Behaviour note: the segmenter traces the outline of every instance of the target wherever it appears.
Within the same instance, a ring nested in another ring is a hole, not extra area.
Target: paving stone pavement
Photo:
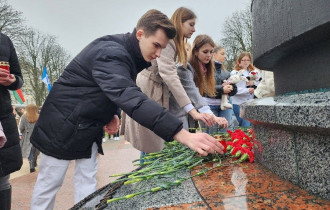
[[[98,189],[106,185],[116,178],[110,178],[108,175],[126,172],[133,170],[136,168],[131,161],[139,158],[139,151],[135,149],[127,142],[126,142],[121,135],[120,141],[109,140],[103,143],[103,147],[105,155],[99,155],[98,162],[99,163],[97,176],[98,182]],[[30,209],[30,204],[33,190],[38,174],[38,166],[35,173],[30,173],[27,159],[25,159],[21,170],[11,174],[10,180],[12,187],[12,210],[26,210]],[[68,209],[74,206],[73,195],[73,177],[74,163],[71,162],[66,175],[63,185],[57,194],[54,210],[63,210]]]

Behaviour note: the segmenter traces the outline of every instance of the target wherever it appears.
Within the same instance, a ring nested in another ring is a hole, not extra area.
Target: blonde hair
[[[188,20],[196,18],[196,17],[195,13],[191,11],[191,10],[184,7],[179,7],[173,14],[171,18],[171,20],[175,28],[177,33],[173,40],[174,40],[177,52],[177,62],[182,64],[186,67],[187,66],[188,58],[187,53],[185,49],[185,43],[187,43],[187,39],[184,37],[183,30],[183,23]]]
[[[27,120],[31,123],[35,123],[37,121],[39,117],[38,110],[37,106],[34,104],[28,104],[26,107],[24,115]]]
[[[203,76],[201,72],[200,66],[200,62],[196,54],[197,54],[200,48],[206,44],[210,44],[214,48],[215,44],[211,37],[207,35],[198,35],[195,39],[193,45],[191,54],[190,63],[194,70],[195,70],[194,77],[194,81],[196,85],[199,89],[199,91],[202,96],[205,95],[211,97],[215,96],[215,86],[214,70],[215,68],[214,63],[211,59],[209,63],[205,65],[207,69],[206,75],[205,79]]]
[[[190,43],[189,42],[185,42],[185,48],[187,55],[187,60],[190,60],[192,47]]]
[[[240,54],[234,67],[235,70],[240,70],[242,69],[239,65],[241,61],[245,56],[249,57],[250,61],[251,61],[247,69],[247,70],[251,71],[255,69],[255,68],[252,63],[252,58],[250,53],[248,52],[244,52],[240,53]]]

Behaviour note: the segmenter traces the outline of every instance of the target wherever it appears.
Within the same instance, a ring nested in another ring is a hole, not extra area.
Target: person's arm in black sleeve
[[[22,87],[23,83],[23,79],[20,66],[19,63],[15,48],[14,48],[13,44],[9,38],[8,37],[8,41],[10,52],[9,64],[10,66],[10,74],[12,74],[15,76],[16,80],[15,82],[8,86],[7,85],[7,89],[12,90],[16,90]]]
[[[151,130],[166,141],[172,141],[175,134],[177,134],[182,128],[182,122],[179,120],[156,102],[148,98],[133,81],[131,75],[131,63],[125,51],[119,47],[108,47],[108,49],[103,49],[99,52],[92,72],[94,79],[108,98],[116,104],[120,108],[137,122]],[[109,52],[113,52],[116,51],[116,56],[109,56]]]
[[[227,95],[231,96],[234,96],[237,92],[237,88],[236,84],[231,84],[233,88],[233,90]]]
[[[120,120],[121,118],[121,109],[119,107],[116,112],[116,113],[119,118]]]
[[[216,94],[215,98],[220,99],[222,98],[220,97],[224,94],[223,87],[222,85],[216,85]]]

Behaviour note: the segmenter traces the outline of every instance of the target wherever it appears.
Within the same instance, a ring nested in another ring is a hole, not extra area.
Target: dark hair
[[[145,32],[145,36],[147,37],[154,34],[158,29],[163,29],[166,35],[169,39],[173,39],[174,38],[176,34],[176,30],[174,26],[167,16],[158,10],[152,9],[148,11],[139,19],[139,20],[136,26],[137,30],[141,29]]]

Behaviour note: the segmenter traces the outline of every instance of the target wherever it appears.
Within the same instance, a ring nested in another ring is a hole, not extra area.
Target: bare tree
[[[54,36],[48,35],[43,35],[39,32],[33,29],[27,29],[24,36],[22,36],[20,40],[21,44],[19,50],[20,50],[20,54],[19,58],[23,73],[27,79],[25,79],[26,86],[31,88],[30,92],[35,100],[36,104],[39,106],[44,102],[46,97],[48,93],[48,90],[44,83],[41,80],[44,66],[45,68],[46,66],[50,80],[51,84],[59,77],[68,61],[70,57],[68,55],[63,48],[58,45]]]
[[[59,78],[70,58],[67,52],[58,44],[55,36],[49,35],[44,35],[34,29],[28,28],[24,25],[24,21],[22,17],[22,12],[16,11],[12,6],[8,4],[6,0],[0,0],[0,30],[11,38],[15,45],[24,78],[24,93],[27,95],[31,95],[38,106],[44,102],[48,92],[48,90],[44,83],[42,83],[41,79],[44,65],[47,69],[51,84]]]
[[[23,73],[25,77],[25,83],[28,85],[24,85],[31,87],[31,93],[37,105],[41,105],[46,96],[45,85],[41,84],[41,78],[42,70],[43,63],[41,57],[41,53],[46,41],[46,39],[41,33],[36,31],[32,29],[27,29],[24,36],[21,37],[20,41],[21,43],[19,51],[20,51],[19,58]]]
[[[8,4],[6,0],[1,0],[0,3],[0,32],[1,32],[9,36],[14,43],[17,44],[17,41],[22,34],[24,30],[24,20],[22,17],[22,12],[21,12],[14,10],[12,6]]]
[[[70,57],[66,51],[58,44],[55,37],[53,36],[48,35],[47,37],[47,41],[44,46],[41,53],[43,64],[43,66],[46,66],[49,75],[49,79],[51,83],[52,83],[57,80],[63,71],[68,62],[70,58]]]
[[[226,49],[227,53],[227,63],[228,69],[233,69],[236,60],[239,53],[243,51],[247,51],[252,53],[252,19],[250,9],[248,6],[246,9],[239,11],[234,12],[232,16],[227,18],[224,25],[222,32],[224,38],[221,39],[220,44],[222,46]]]
[[[55,44],[52,49],[51,52],[51,56],[49,61],[47,65],[48,66],[47,69],[49,69],[49,78],[51,83],[55,82],[60,76],[68,63],[70,61],[71,57],[65,50],[64,48],[57,44]]]

